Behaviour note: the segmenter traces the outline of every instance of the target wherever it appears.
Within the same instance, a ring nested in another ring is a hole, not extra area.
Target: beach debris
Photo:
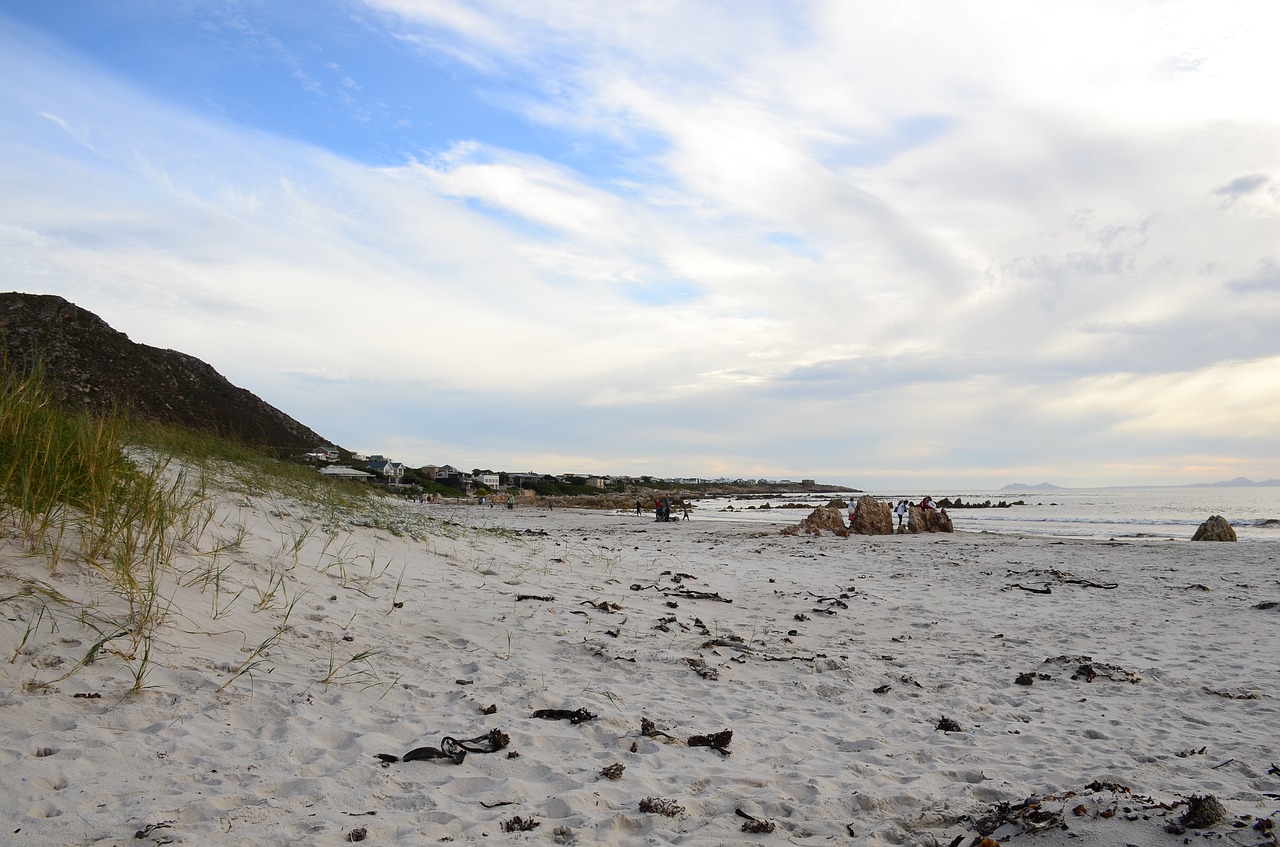
[[[1108,590],[1118,589],[1119,583],[1100,582],[1075,576],[1071,573],[1052,568],[1045,570],[1015,571],[1011,569],[1007,571],[1006,576],[1033,576],[1048,580],[1043,588],[1036,588],[1018,583],[1007,585],[1003,590],[1016,588],[1033,593],[1042,594],[1052,594],[1050,582],[1056,583],[1060,585],[1078,585],[1086,587]]]
[[[1046,595],[1052,594],[1052,589],[1047,585],[1043,588],[1038,589],[1033,587],[1023,585],[1020,583],[1015,583],[1007,586],[1002,590],[1007,590],[1016,588],[1027,592]]]
[[[1207,746],[1203,746],[1197,750],[1198,749],[1190,749],[1183,751],[1177,751],[1174,755],[1180,758],[1187,758],[1196,755],[1204,755],[1207,751]]]
[[[749,814],[740,808],[736,808],[734,814],[746,819],[742,825],[742,831],[750,833],[760,833],[767,834],[775,831],[776,826],[772,821],[757,818]]]
[[[462,749],[455,739],[446,736],[442,739],[440,747],[424,746],[416,748],[404,754],[400,761],[404,762],[437,759],[450,759],[456,764],[462,764],[467,754],[466,750]],[[378,757],[389,764],[393,763],[382,754]]]
[[[1264,601],[1256,604],[1251,608],[1262,610],[1269,610],[1280,606],[1280,602],[1272,601]]]
[[[712,680],[719,680],[719,672],[717,668],[707,665],[701,658],[686,658],[685,660],[689,667],[695,671],[700,676],[705,679]]]
[[[887,684],[884,684],[873,689],[873,693],[880,695],[887,693],[892,690],[891,686]]]
[[[398,762],[421,761],[436,759],[450,759],[456,764],[462,764],[468,752],[475,753],[491,753],[507,747],[510,742],[509,736],[500,729],[495,728],[482,735],[461,741],[450,736],[443,736],[440,747],[426,746],[415,748],[401,756],[381,753],[374,756],[383,763],[383,768]]]
[[[1257,700],[1261,699],[1260,695],[1256,692],[1250,691],[1246,691],[1239,689],[1231,690],[1213,689],[1202,685],[1202,689],[1205,693],[1234,700]]]
[[[167,820],[147,825],[142,829],[138,830],[134,833],[134,838],[139,840],[149,837],[154,831],[172,828],[174,821]]]
[[[1188,828],[1193,829],[1204,829],[1215,825],[1223,821],[1227,815],[1226,809],[1214,795],[1194,795],[1187,800],[1187,809],[1176,823],[1170,823],[1167,828],[1170,833],[1181,834]]]
[[[935,727],[935,731],[954,732],[962,732],[963,730],[959,723],[952,719],[942,715]]]
[[[646,797],[639,802],[639,810],[643,812],[660,814],[669,817],[675,817],[684,813],[686,809],[674,800],[665,798],[651,797]]]
[[[657,729],[653,721],[646,717],[641,717],[641,734],[647,737],[663,737],[675,741],[679,741],[676,737]],[[636,753],[636,750],[631,751]]]
[[[348,842],[357,842],[364,841],[368,835],[368,830],[364,827],[359,827],[349,831],[346,835],[345,840]]]
[[[1204,541],[1237,542],[1237,537],[1235,531],[1227,520],[1219,515],[1212,515],[1199,526],[1192,537],[1192,541]]]
[[[1065,826],[1062,811],[1044,808],[1043,802],[1049,798],[1031,798],[1015,803],[1002,801],[994,805],[988,813],[974,821],[975,828],[984,839],[994,833],[1003,826],[1011,824],[1022,833],[1034,833],[1057,827]]]
[[[533,718],[548,720],[568,720],[574,725],[594,720],[598,716],[583,708],[573,710],[561,709],[543,709],[537,710],[531,714]]]
[[[600,611],[608,613],[615,613],[620,612],[624,607],[620,604],[607,601],[581,601],[580,605],[588,605]]]
[[[481,714],[488,715],[496,714],[498,710],[496,704],[491,704],[487,706],[480,709]]]
[[[544,602],[552,602],[556,599],[554,596],[546,595],[517,594],[516,599],[517,602],[529,600]]]
[[[562,825],[555,828],[552,833],[553,841],[558,844],[572,844],[576,839],[576,835],[570,827]]]
[[[516,832],[531,831],[540,826],[541,822],[531,817],[526,818],[516,815],[501,824],[502,832]]]
[[[601,770],[600,775],[611,780],[619,780],[622,776],[626,766],[621,763],[614,763],[605,767]]]
[[[704,735],[695,735],[688,737],[686,744],[691,747],[704,746],[712,748],[726,756],[732,753],[727,749],[732,740],[733,734],[732,729],[726,729],[716,733]]]
[[[1067,666],[1076,666],[1070,679],[1077,680],[1083,680],[1091,683],[1100,678],[1121,682],[1136,684],[1141,681],[1141,677],[1132,672],[1116,666],[1096,661],[1091,656],[1070,656],[1065,655],[1045,659],[1043,664],[1055,664]]]

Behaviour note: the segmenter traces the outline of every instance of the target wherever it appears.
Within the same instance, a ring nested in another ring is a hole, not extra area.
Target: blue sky
[[[1280,102],[1270,90],[1280,75],[1280,10],[1260,2],[955,2],[653,2],[605,4],[543,0],[356,0],[200,2],[10,0],[0,12],[0,271],[5,289],[58,294],[96,313],[138,342],[189,352],[343,446],[407,461],[518,470],[815,478],[867,488],[975,488],[1047,480],[1063,485],[1159,484],[1280,476]]]

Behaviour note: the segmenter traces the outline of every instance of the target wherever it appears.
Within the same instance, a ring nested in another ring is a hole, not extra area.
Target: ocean
[[[1007,508],[956,508],[947,510],[957,531],[1097,539],[1151,538],[1189,540],[1199,525],[1211,515],[1221,515],[1231,523],[1241,542],[1280,542],[1280,487],[1218,488],[1161,487],[1009,491],[931,491],[935,499],[960,499],[967,503],[1024,502]],[[781,506],[800,503],[813,508],[837,497],[862,496],[850,493],[815,496],[783,495],[767,499],[711,498],[695,502],[694,519],[744,521],[782,525],[795,524],[809,512]],[[874,492],[870,494],[893,504],[904,498],[919,503],[922,493]]]

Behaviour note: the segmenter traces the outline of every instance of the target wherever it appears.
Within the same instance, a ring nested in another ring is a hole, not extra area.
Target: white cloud
[[[1072,475],[1078,482],[1117,481],[1152,432],[1168,454],[1207,456],[1213,435],[1232,414],[1261,423],[1233,431],[1234,446],[1258,456],[1258,476],[1279,476],[1274,403],[1254,388],[1272,379],[1280,329],[1273,274],[1280,235],[1280,107],[1267,90],[1280,68],[1253,26],[1276,14],[1245,3],[1030,3],[785,4],[377,1],[371,4],[403,39],[481,73],[490,99],[578,143],[558,161],[497,136],[471,138],[381,169],[162,105],[68,56],[3,40],[5,68],[34,84],[0,89],[9,136],[0,174],[14,203],[0,215],[1,263],[16,287],[64,294],[140,340],[194,353],[320,430],[361,449],[423,451],[406,459],[496,466],[568,463],[600,470],[898,478]],[[1222,383],[1220,412],[1195,399]],[[356,86],[339,65],[329,66],[338,87]]]

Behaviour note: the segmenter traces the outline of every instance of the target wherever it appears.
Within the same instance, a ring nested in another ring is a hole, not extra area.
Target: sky
[[[552,473],[811,479],[873,490],[981,490],[1019,481],[1079,487],[1280,478],[1280,57],[1280,4],[1263,0],[907,0],[889,5],[848,0],[637,0],[625,3],[540,0],[7,0],[0,8],[0,289],[61,295],[139,342],[189,353],[341,446],[409,463]]]

